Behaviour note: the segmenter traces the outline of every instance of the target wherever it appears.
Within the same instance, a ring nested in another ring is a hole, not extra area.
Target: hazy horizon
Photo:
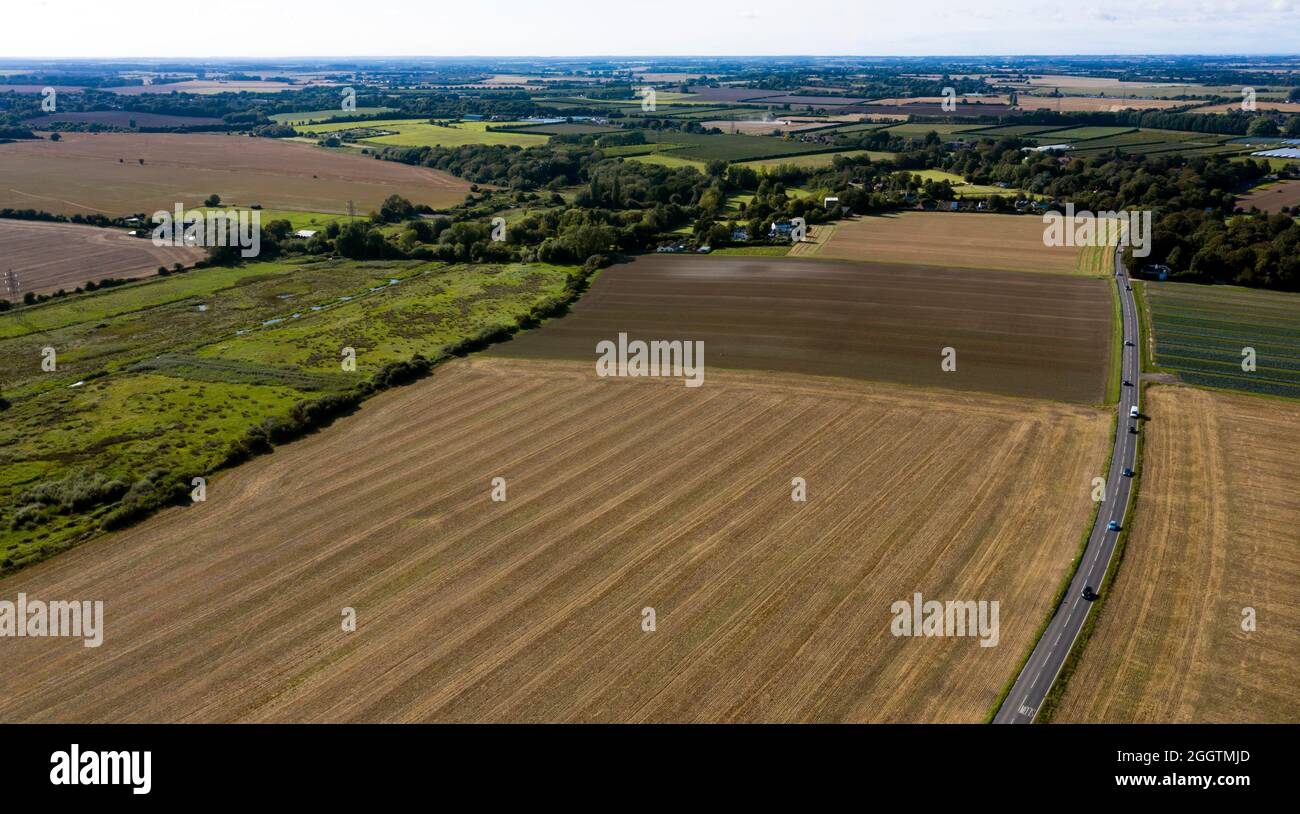
[[[680,0],[664,0],[647,9],[576,0],[555,0],[544,5],[515,0],[483,0],[463,4],[428,6],[409,0],[395,0],[371,14],[344,0],[318,0],[306,14],[301,7],[271,6],[250,0],[229,0],[202,14],[164,13],[127,17],[120,7],[83,0],[43,1],[7,9],[0,37],[0,59],[398,59],[607,58],[778,57],[934,57],[1249,56],[1300,54],[1300,0],[1273,0],[1259,7],[1230,1],[1132,3],[1104,0],[1083,8],[1074,3],[1003,0],[994,5],[938,0],[922,8],[838,0],[806,0],[795,10],[777,0],[749,0],[734,8],[711,7]],[[187,37],[197,42],[187,56],[175,43]]]

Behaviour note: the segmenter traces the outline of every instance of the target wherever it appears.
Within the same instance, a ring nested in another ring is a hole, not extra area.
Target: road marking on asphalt
[[[1037,668],[1017,711],[1010,716],[1010,722],[1016,722],[1021,716],[1031,723],[1037,710],[1029,704],[1030,698],[1036,693],[1045,668],[1055,658],[1056,648],[1067,629],[1071,629],[1075,610],[1082,604],[1076,596],[1072,601],[1065,619],[1058,624],[1059,614],[1053,618],[1046,632],[1049,636],[1053,626],[1057,627],[1057,634],[1052,646],[1045,652],[1040,651],[1045,638],[1036,645],[1014,686],[1021,684],[1029,669],[1037,662]],[[1140,401],[1136,381],[1140,374],[1137,344],[1139,340],[1136,317],[1136,305],[1131,294],[1126,296],[1121,290],[1122,318],[1125,336],[1132,337],[1133,349],[1122,354],[1121,370],[1134,369],[1134,390],[1131,404],[1122,394],[1118,407],[1121,416],[1132,406],[1138,406]],[[1082,575],[1086,584],[1089,577],[1104,578],[1104,574],[1096,574],[1102,550],[1107,550],[1108,561],[1113,554],[1114,544],[1106,538],[1110,528],[1103,529],[1099,524],[1094,526],[1088,545],[1092,552],[1090,563]],[[1130,443],[1132,435],[1117,425],[1117,447],[1121,454],[1118,460],[1112,462],[1111,471],[1112,477],[1129,460],[1131,450],[1135,457],[1135,443]],[[1122,503],[1117,499],[1112,500],[1107,516],[1109,520],[1119,523],[1126,513],[1130,485],[1124,484],[1119,491],[1125,499]],[[1064,663],[1063,658],[1050,683],[1042,689],[1041,697],[1045,697]],[[1115,256],[1115,267],[1123,272],[1118,249]],[[1090,607],[1084,604],[1083,618],[1087,617]],[[1078,634],[1077,629],[1073,632],[1071,647]],[[1128,278],[1125,270],[1122,279],[1126,283]]]

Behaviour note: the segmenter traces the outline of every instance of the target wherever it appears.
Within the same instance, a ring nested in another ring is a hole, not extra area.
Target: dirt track
[[[980,720],[1023,653],[1088,519],[1089,481],[1105,451],[1108,419],[1091,408],[818,379],[714,371],[701,389],[664,381],[596,379],[589,364],[480,360],[453,362],[428,381],[383,395],[334,427],[215,480],[206,503],[175,510],[0,581],[0,598],[103,599],[107,618],[104,644],[95,650],[69,639],[0,639],[0,721],[401,721]],[[889,635],[890,605],[918,591],[931,599],[1001,602],[999,646],[982,649],[975,638],[908,638]],[[808,503],[790,501],[791,477],[807,478]],[[490,479],[508,478],[507,502],[489,500]],[[358,610],[358,631],[339,630],[344,606]],[[641,631],[641,610],[656,608],[657,631]]]

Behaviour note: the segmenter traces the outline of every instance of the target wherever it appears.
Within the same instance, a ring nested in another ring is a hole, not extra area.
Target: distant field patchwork
[[[731,163],[837,151],[822,145],[786,140],[778,137],[734,134],[709,135],[675,132],[658,133],[647,131],[648,138],[656,142],[670,143],[677,146],[671,150],[670,155],[705,162],[712,160],[723,160]]]

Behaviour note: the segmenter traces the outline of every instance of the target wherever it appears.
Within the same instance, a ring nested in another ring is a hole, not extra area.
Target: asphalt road
[[[1129,431],[1141,422],[1130,418],[1130,409],[1138,406],[1140,336],[1135,302],[1118,248],[1114,257],[1115,281],[1120,297],[1125,344],[1122,355],[1122,378],[1133,385],[1121,387],[1114,449],[1103,500],[1080,565],[1059,608],[1040,639],[994,719],[994,723],[1032,723],[1058,674],[1091,609],[1091,602],[1082,597],[1085,585],[1097,591],[1110,562],[1119,532],[1108,529],[1111,521],[1123,526],[1132,483],[1122,472],[1135,466],[1137,435]]]

